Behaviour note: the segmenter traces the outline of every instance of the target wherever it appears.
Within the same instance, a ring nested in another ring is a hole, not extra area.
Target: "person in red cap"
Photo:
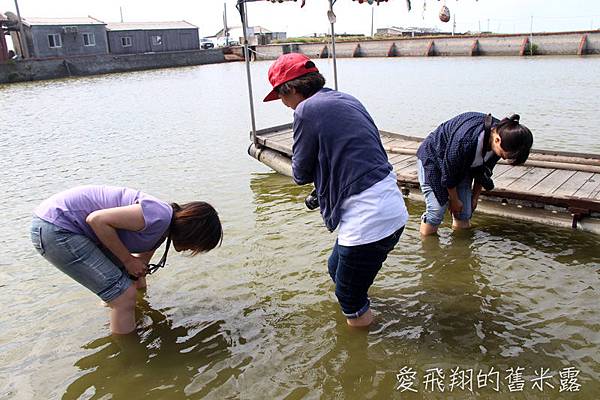
[[[316,200],[325,224],[330,231],[338,230],[338,236],[328,261],[328,271],[335,285],[335,293],[348,324],[355,327],[369,326],[373,320],[368,291],[388,254],[398,242],[408,218],[408,214],[391,165],[383,148],[377,127],[364,106],[355,98],[347,94],[324,87],[325,80],[313,62],[303,54],[289,53],[279,57],[269,69],[268,77],[273,89],[263,101],[279,100],[294,110],[292,160],[293,180],[300,185],[314,183]]]

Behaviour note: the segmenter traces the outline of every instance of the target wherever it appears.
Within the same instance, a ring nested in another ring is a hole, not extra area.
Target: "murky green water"
[[[227,64],[15,85],[0,87],[0,190],[2,194],[0,236],[0,398],[178,399],[182,398],[243,399],[413,399],[597,399],[600,393],[600,238],[582,233],[477,215],[473,231],[456,235],[442,228],[440,238],[421,242],[417,231],[422,204],[408,202],[411,219],[399,244],[388,259],[371,291],[377,321],[369,332],[350,332],[338,309],[325,265],[334,238],[322,225],[318,213],[305,210],[302,200],[309,189],[295,186],[246,155],[249,121],[243,64]],[[340,86],[363,100],[381,129],[423,136],[444,119],[465,110],[491,111],[499,115],[519,112],[536,137],[536,147],[600,153],[597,124],[600,58],[494,58],[444,59],[340,60]],[[37,203],[56,191],[87,182],[130,185],[170,201],[206,200],[218,207],[225,225],[225,238],[222,248],[195,258],[172,254],[168,268],[149,278],[149,290],[140,299],[138,336],[114,340],[108,333],[107,311],[95,297],[57,271],[34,252],[27,235],[30,213]],[[290,121],[291,113],[279,104],[257,105],[259,128]],[[266,93],[266,63],[253,64],[256,99]],[[436,367],[444,373],[444,392],[429,378]],[[491,370],[500,372],[498,393],[493,382],[480,380]],[[472,375],[472,393],[466,377],[451,388],[452,376]],[[521,392],[518,377],[506,371],[523,367]],[[554,376],[541,382],[543,391],[534,386],[538,375]],[[329,63],[318,63],[330,79]],[[577,376],[560,378],[570,367]]]

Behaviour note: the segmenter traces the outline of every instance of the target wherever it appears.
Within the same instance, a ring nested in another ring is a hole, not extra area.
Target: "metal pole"
[[[254,145],[257,146],[258,145],[256,133],[255,110],[254,112],[253,95],[251,78],[250,69],[250,54],[248,46],[247,29],[248,24],[247,19],[246,5],[244,1],[239,3],[242,16],[242,24],[244,39],[244,52],[246,69],[247,79],[249,98],[251,118],[252,132],[252,140]]]
[[[123,23],[124,21],[123,17],[123,13],[122,6],[120,6],[120,22]]]
[[[452,36],[455,36],[456,24],[456,13],[454,13],[453,16],[453,21],[452,32]]]
[[[372,6],[371,24],[371,38],[373,38],[374,21],[374,6]]]
[[[224,28],[225,42],[226,46],[229,46],[229,36],[227,22],[227,13],[226,2],[224,2]]]
[[[530,34],[530,55],[533,56],[533,16],[531,16]]]
[[[336,59],[335,35],[334,25],[335,23],[335,15],[333,11],[333,4],[335,0],[329,0],[330,9],[328,15],[330,22],[331,27],[332,49],[333,57],[334,79],[334,90],[338,90],[337,68]]]
[[[24,58],[29,58],[29,51],[26,39],[20,12],[17,0],[15,0],[15,6],[18,18],[19,24],[19,41],[21,49],[21,56]]]

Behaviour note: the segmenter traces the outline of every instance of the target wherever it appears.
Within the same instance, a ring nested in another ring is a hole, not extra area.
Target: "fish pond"
[[[600,391],[600,236],[476,214],[472,231],[454,234],[445,223],[438,238],[422,241],[418,232],[423,203],[406,201],[411,216],[401,240],[387,260],[370,291],[376,321],[369,331],[350,331],[338,307],[325,265],[335,239],[322,224],[319,213],[305,209],[303,199],[310,191],[273,172],[246,154],[250,123],[244,63],[222,64],[0,86],[0,190],[2,194],[0,236],[0,398],[7,399],[492,399],[598,399]],[[489,58],[339,59],[339,88],[360,98],[382,130],[423,137],[443,121],[463,111],[491,112],[500,117],[516,112],[535,135],[535,147],[600,154],[598,114],[600,107],[600,58]],[[224,244],[212,252],[192,258],[172,252],[167,267],[149,278],[147,291],[139,294],[137,333],[116,338],[109,334],[107,312],[100,300],[46,262],[33,248],[27,234],[33,208],[47,196],[69,187],[89,183],[132,186],[169,201],[205,200],[217,207],[224,225]],[[290,122],[293,114],[279,102],[260,103],[268,89],[266,61],[252,64],[258,128]],[[319,60],[317,64],[332,83],[331,61]]]

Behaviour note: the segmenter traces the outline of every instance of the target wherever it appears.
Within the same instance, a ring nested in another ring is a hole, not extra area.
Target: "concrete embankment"
[[[108,55],[86,56],[38,60],[21,60],[0,64],[0,83],[6,83],[41,80],[77,76],[81,76],[162,68],[198,65],[225,62],[225,57],[221,48],[212,50],[200,50],[160,53],[139,54],[131,55]]]
[[[441,56],[518,56],[541,55],[587,55],[600,54],[600,30],[590,31],[524,34],[443,36],[345,42],[336,42],[336,53],[339,58],[368,57]],[[228,48],[225,55],[223,49],[201,50],[161,53],[152,53],[129,55],[110,55],[84,56],[50,59],[10,61],[5,64],[0,64],[0,83],[18,82],[141,70],[219,63],[229,60],[243,60],[243,47]],[[252,46],[252,58],[256,60],[272,60],[285,53],[294,52],[301,52],[312,58],[331,58],[332,50],[330,43],[286,43],[257,46]]]
[[[522,34],[485,35],[437,36],[432,37],[402,38],[383,40],[370,40],[354,42],[336,42],[336,55],[341,58],[364,57],[438,56],[522,56],[537,55],[579,55],[600,54],[600,30],[571,32]],[[292,44],[274,44],[254,47],[256,60],[266,60],[275,59],[282,54],[292,52],[301,52],[312,58],[326,58],[332,55],[331,43],[294,43]],[[235,53],[242,55],[242,48],[236,48]]]

